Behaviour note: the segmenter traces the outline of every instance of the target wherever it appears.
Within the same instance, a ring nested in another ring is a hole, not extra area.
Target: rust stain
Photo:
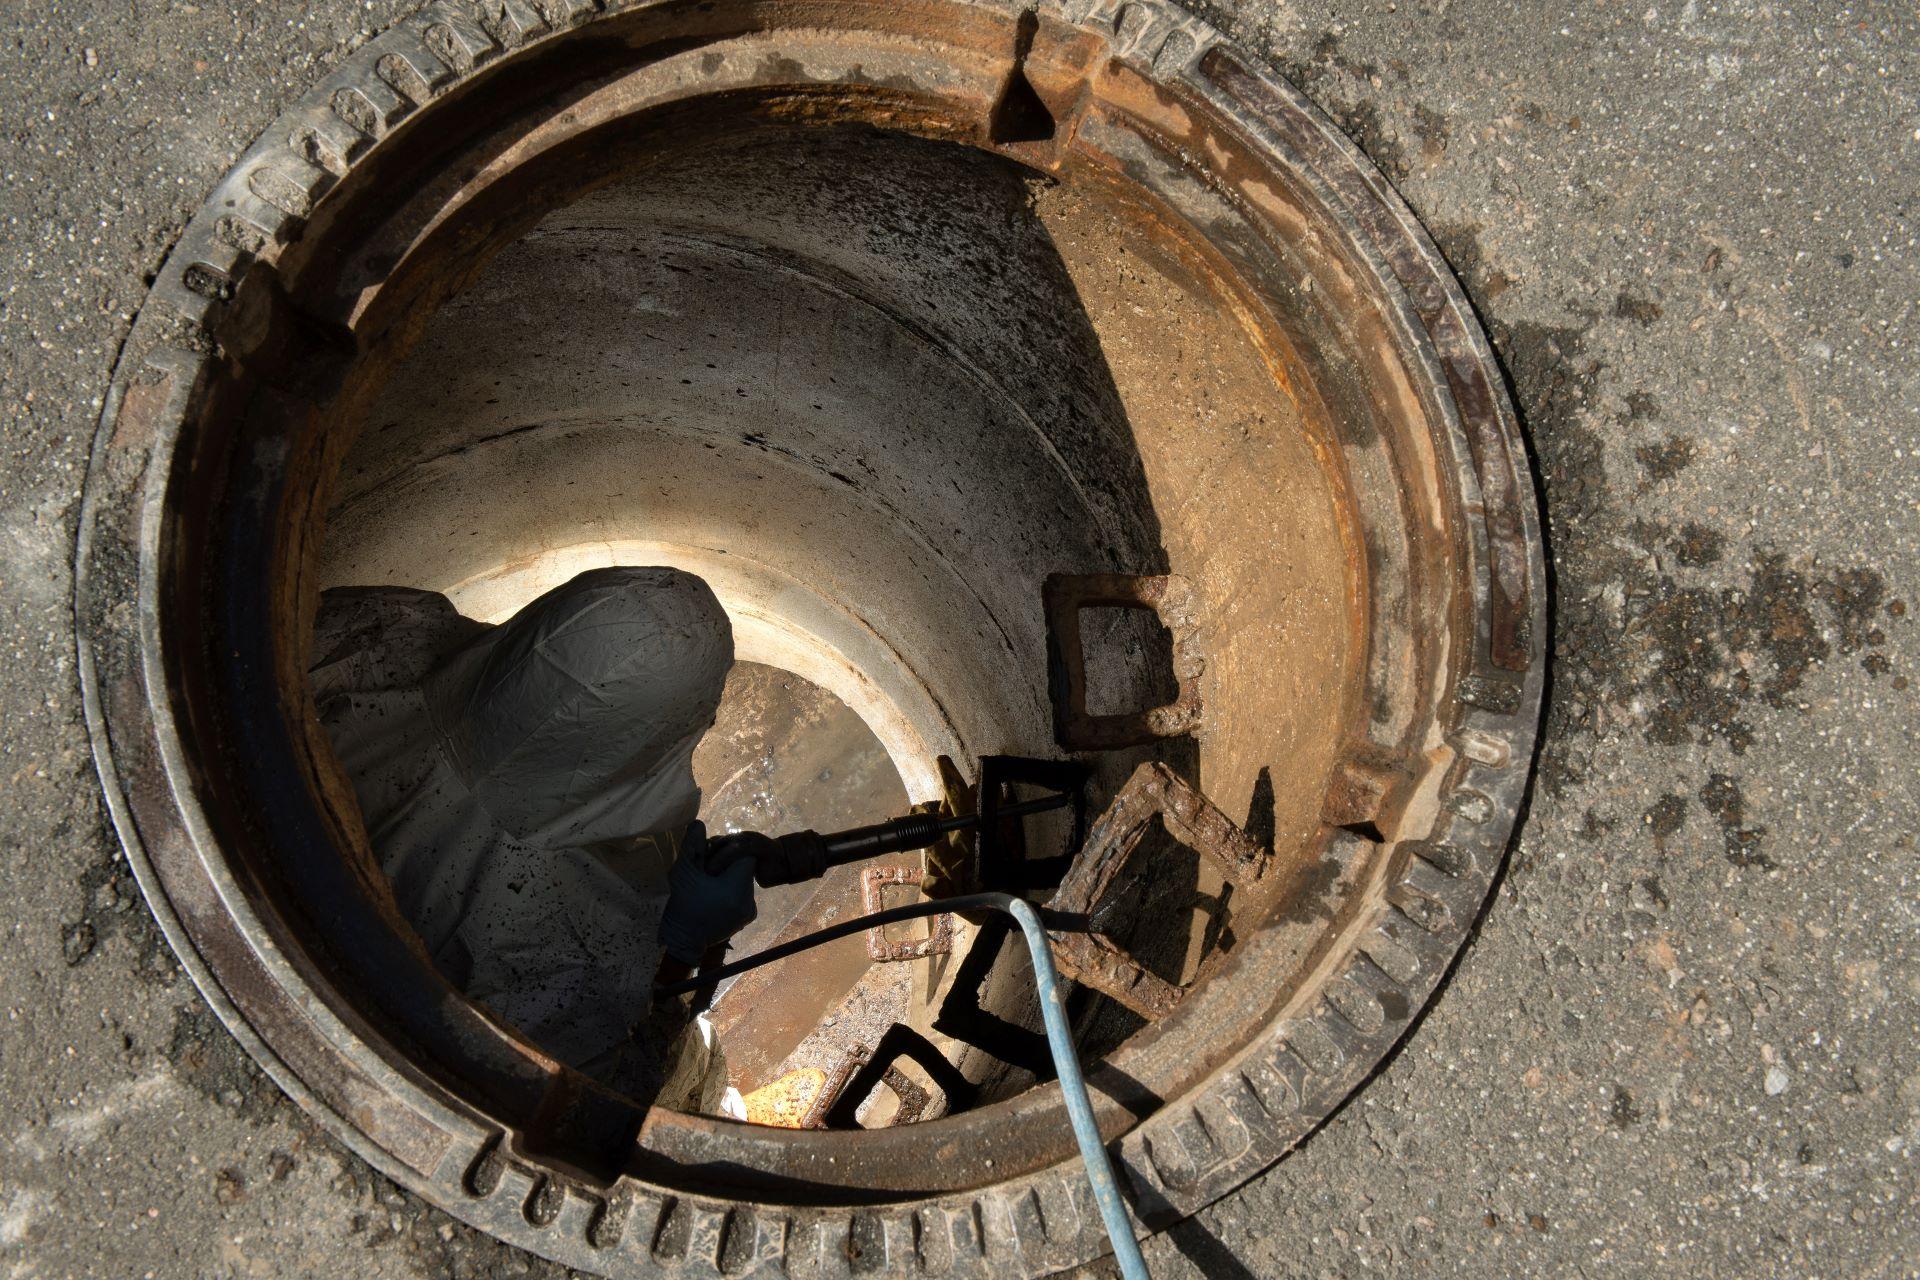
[[[155,424],[174,392],[175,376],[164,372],[137,378],[127,387],[118,410],[108,444],[114,450],[148,448],[152,442]]]

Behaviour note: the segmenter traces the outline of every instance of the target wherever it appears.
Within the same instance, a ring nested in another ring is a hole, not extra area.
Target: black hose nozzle
[[[825,835],[810,830],[770,839],[758,836],[750,852],[755,861],[755,880],[762,888],[816,879],[830,868],[866,860],[872,857],[930,847],[946,833],[978,825],[978,815],[942,816],[931,813],[912,814],[873,825]],[[1006,806],[996,811],[996,818],[1011,818],[1066,806],[1072,802],[1072,795],[1061,793]],[[729,836],[722,840],[737,840],[741,837]]]

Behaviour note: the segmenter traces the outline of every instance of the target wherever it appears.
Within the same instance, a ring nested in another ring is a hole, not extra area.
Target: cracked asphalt
[[[1352,5],[1201,4],[1205,15],[1308,92],[1380,164],[1433,232],[1486,321],[1526,419],[1552,540],[1555,668],[1538,782],[1503,883],[1459,969],[1401,1054],[1292,1158],[1150,1247],[1155,1275],[1920,1275],[1920,863],[1915,850],[1920,509],[1920,15],[1912,7],[1658,0],[1517,6],[1477,1]],[[83,0],[8,7],[0,32],[0,842],[0,1260],[10,1276],[500,1276],[565,1274],[464,1228],[372,1174],[276,1094],[205,1011],[158,938],[104,821],[80,713],[70,612],[72,538],[89,441],[118,345],[166,248],[220,173],[297,92],[412,5],[385,0]]]

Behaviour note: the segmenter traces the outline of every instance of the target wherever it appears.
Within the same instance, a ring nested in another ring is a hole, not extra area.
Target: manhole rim
[[[1544,675],[1545,580],[1537,516],[1517,425],[1490,353],[1461,292],[1411,214],[1361,155],[1290,86],[1235,62],[1209,29],[1170,5],[1066,3],[1066,19],[1103,24],[1116,54],[1158,78],[1191,84],[1204,54],[1214,51],[1269,117],[1247,123],[1277,147],[1318,151],[1307,163],[1324,182],[1330,165],[1353,223],[1364,234],[1414,351],[1423,351],[1464,459],[1474,454],[1469,428],[1505,448],[1505,506],[1494,513],[1525,548],[1519,673],[1472,673],[1454,743],[1466,763],[1451,790],[1453,811],[1473,832],[1408,855],[1386,893],[1394,918],[1378,939],[1347,939],[1348,961],[1351,1009],[1322,998],[1301,1018],[1277,1024],[1205,1086],[1169,1103],[1121,1140],[1121,1155],[1159,1202],[1141,1200],[1142,1219],[1157,1226],[1214,1200],[1275,1160],[1340,1103],[1402,1036],[1407,1022],[1356,1013],[1382,982],[1420,1009],[1455,956],[1497,873],[1528,776]],[[286,956],[256,955],[282,969],[275,1008],[239,1005],[200,954],[201,946],[262,944],[233,918],[239,887],[202,851],[213,838],[191,803],[172,791],[190,771],[167,701],[152,576],[123,552],[144,547],[167,518],[159,484],[134,508],[111,502],[107,472],[125,469],[141,444],[114,435],[182,408],[208,360],[194,348],[197,321],[220,303],[218,280],[192,276],[204,256],[218,256],[218,210],[211,200],[170,257],[140,318],[151,336],[172,314],[186,323],[152,342],[129,344],[102,412],[80,525],[76,586],[83,699],[104,789],[130,863],[175,953],[225,1024],[282,1087],[377,1167],[478,1227],[539,1253],[585,1269],[656,1267],[651,1229],[615,1230],[674,1210],[692,1215],[681,1269],[717,1268],[742,1206],[633,1185],[606,1196],[505,1156],[480,1122],[474,1157],[458,1161],[430,1133],[382,1145],[308,1084],[318,1071],[382,1093],[399,1116],[444,1114],[448,1099],[367,1051],[356,1028],[306,994]],[[975,1269],[1054,1269],[1103,1250],[1070,1165],[908,1207],[750,1210],[753,1247],[795,1257],[806,1235],[828,1273],[848,1264],[831,1242],[871,1238],[930,1270],[942,1262],[913,1241],[942,1215],[986,1225]],[[332,110],[341,91],[374,91],[380,58],[426,47],[433,26],[491,42],[469,69],[450,67],[426,113],[454,86],[565,30],[565,22],[521,28],[518,43],[436,4],[377,38],[283,114],[235,166],[223,190],[277,154],[288,131]],[[184,895],[157,873],[149,850],[202,871],[205,896]],[[101,687],[101,654],[121,677],[136,671],[159,696],[125,698]],[[585,22],[604,16],[582,0],[541,6]],[[301,1022],[332,1061],[300,1060]],[[124,611],[129,568],[142,590],[131,616]],[[517,22],[539,12],[511,3],[491,7]],[[1485,615],[1476,614],[1476,645],[1489,644]],[[1414,981],[1392,977],[1413,957]],[[968,1270],[958,1250],[944,1265]],[[644,7],[614,4],[604,17]]]

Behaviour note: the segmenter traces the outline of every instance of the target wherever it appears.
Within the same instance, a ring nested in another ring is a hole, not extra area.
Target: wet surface
[[[713,830],[754,830],[776,835],[807,829],[829,832],[875,823],[907,812],[908,796],[883,749],[857,715],[820,687],[775,668],[742,662],[729,677],[717,722],[695,754],[695,770],[703,789],[702,817]],[[801,1065],[832,1069],[855,1044],[871,1045],[904,1010],[910,965],[871,965],[863,935],[855,935],[742,975],[719,992],[712,1011],[733,1086],[748,1092]],[[866,863],[833,869],[823,880],[757,890],[757,919],[737,936],[728,955],[736,958],[862,912],[859,873]],[[786,1060],[805,1039],[809,1053]]]
[[[857,715],[829,693],[802,678],[766,665],[739,661],[728,679],[715,725],[696,750],[693,766],[702,789],[701,817],[712,831],[756,831],[775,836],[808,829],[829,833],[879,822],[906,813],[909,798],[882,746]],[[762,949],[816,891],[816,884],[805,883],[757,889],[758,919],[735,937],[734,952],[744,955]]]

